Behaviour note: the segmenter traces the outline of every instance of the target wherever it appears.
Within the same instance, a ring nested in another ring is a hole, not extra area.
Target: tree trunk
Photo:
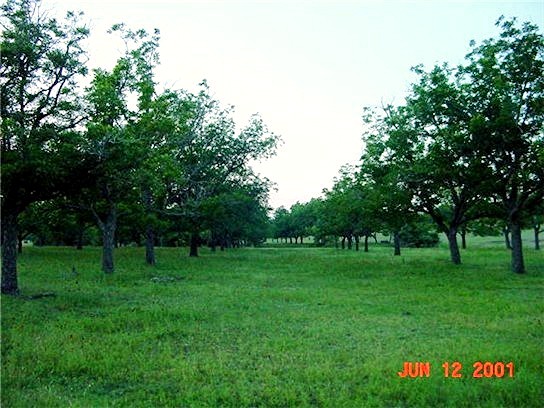
[[[346,237],[342,237],[341,243],[341,247],[343,251],[345,249],[345,245]]]
[[[364,252],[369,252],[368,246],[368,242],[369,236],[367,235],[365,235],[364,246]]]
[[[347,239],[348,241],[348,250],[351,250],[352,248],[352,242],[353,240],[351,234],[350,237],[349,235]]]
[[[8,215],[4,209],[2,216],[2,249],[1,247],[2,263],[1,290],[1,294],[18,295],[19,293],[17,274],[17,246],[18,242],[17,229],[17,215],[8,213]]]
[[[510,224],[511,237],[512,249],[512,254],[511,258],[512,272],[521,274],[525,272],[524,262],[522,248],[521,227],[518,221],[511,221]]]
[[[154,229],[151,220],[151,216],[153,204],[152,194],[151,190],[148,186],[144,186],[142,194],[146,213],[146,217],[145,242],[145,260],[148,265],[155,265],[156,263],[154,248],[155,244],[155,238]]]
[[[23,250],[23,238],[22,236],[18,236],[18,246],[17,250],[18,254],[22,254]]]
[[[359,246],[360,238],[357,234],[355,237],[355,247],[356,251],[359,251]]]
[[[503,229],[503,233],[505,241],[506,248],[511,250],[512,248],[509,236],[510,232],[510,230],[508,227],[504,227]]]
[[[401,255],[400,240],[400,236],[398,231],[394,231],[393,235],[394,243],[394,256],[399,256]]]
[[[190,251],[189,256],[192,257],[198,257],[199,234],[197,232],[193,232],[191,235],[190,244]]]
[[[145,236],[146,236],[145,245],[145,255],[146,263],[150,265],[155,265],[156,263],[154,248],[155,234],[152,225],[148,224],[146,227],[146,231]]]
[[[539,237],[540,229],[540,225],[537,225],[533,227],[534,229],[534,236],[535,246],[535,250],[540,250]]]
[[[103,250],[102,255],[102,269],[104,273],[109,274],[114,273],[114,260],[113,256],[115,244],[115,236],[117,216],[116,212],[116,208],[112,206],[109,210],[105,222],[98,223],[102,231]]]
[[[216,252],[216,247],[219,241],[216,234],[213,232],[212,231],[209,243],[210,248],[212,252]]]
[[[459,249],[457,241],[457,229],[454,227],[450,227],[450,228],[447,234],[448,242],[449,243],[450,255],[452,262],[457,265],[462,263],[461,262],[461,258]]]
[[[79,225],[78,230],[76,244],[76,249],[78,250],[82,250],[83,248],[83,243],[84,227],[80,226]]]
[[[301,235],[300,240],[300,244],[303,244],[303,238]]]
[[[464,228],[462,228],[460,233],[462,241],[462,249],[466,249],[466,229]]]

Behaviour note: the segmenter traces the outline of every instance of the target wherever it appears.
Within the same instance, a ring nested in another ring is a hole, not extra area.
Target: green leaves
[[[4,28],[0,45],[0,81],[1,89],[0,112],[1,117],[3,204],[19,213],[31,202],[55,196],[71,175],[64,157],[68,146],[75,150],[74,138],[67,139],[65,144],[58,143],[65,131],[76,127],[82,120],[81,98],[78,92],[77,80],[86,73],[85,54],[80,42],[88,36],[88,31],[78,21],[79,15],[73,14],[61,23],[41,13],[37,1],[21,1],[9,0],[2,7],[2,21]],[[23,175],[39,168],[43,179],[41,185],[33,182]]]
[[[442,231],[453,237],[459,227],[474,219],[498,214],[492,203],[502,202],[504,217],[511,221],[524,211],[531,211],[532,203],[542,200],[544,186],[542,154],[544,113],[544,37],[539,33],[536,26],[526,23],[519,27],[515,21],[502,18],[496,23],[502,30],[498,39],[489,39],[478,45],[471,43],[472,50],[467,56],[467,63],[454,69],[445,64],[436,66],[427,73],[421,65],[412,69],[420,78],[413,86],[405,105],[397,108],[385,107],[381,116],[366,109],[365,123],[371,128],[366,135],[367,148],[363,156],[362,173],[363,180],[374,184],[375,189],[386,186],[387,191],[405,192],[414,210],[429,213]],[[380,200],[385,208],[396,203],[385,198]],[[404,213],[409,209],[404,200]]]

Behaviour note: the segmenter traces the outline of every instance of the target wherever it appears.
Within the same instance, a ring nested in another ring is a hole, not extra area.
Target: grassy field
[[[509,272],[509,253],[499,244],[481,243],[463,251],[463,266],[449,264],[447,248],[403,250],[402,257],[393,257],[391,248],[373,246],[370,253],[312,248],[276,248],[242,249],[213,253],[203,250],[200,259],[189,259],[185,249],[158,248],[156,269],[144,265],[142,248],[123,248],[116,251],[117,271],[112,277],[99,272],[100,251],[96,248],[26,248],[20,260],[20,283],[24,298],[2,297],[2,407],[104,407],[108,406],[145,407],[171,406],[176,407],[443,407],[539,407],[544,402],[544,253],[526,247],[527,274],[520,277]],[[514,362],[514,378],[472,378],[473,362]],[[430,377],[401,379],[397,374],[405,361],[431,362]],[[442,363],[462,362],[462,378],[444,378]],[[57,296],[30,300],[30,295],[53,291]]]

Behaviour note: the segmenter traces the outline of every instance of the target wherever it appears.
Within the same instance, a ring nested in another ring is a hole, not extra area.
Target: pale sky
[[[284,142],[275,158],[254,166],[258,172],[275,182],[278,190],[271,193],[271,205],[288,207],[297,201],[304,202],[320,195],[323,188],[329,188],[341,165],[358,161],[363,147],[361,139],[363,128],[361,117],[364,106],[378,106],[384,103],[401,103],[414,77],[409,68],[423,63],[428,69],[437,63],[448,62],[453,65],[460,63],[468,52],[470,39],[478,41],[498,35],[494,24],[499,16],[514,17],[544,26],[544,1],[266,1],[255,1],[93,0],[45,0],[44,4],[48,9],[83,11],[91,29],[89,44],[92,66],[109,68],[121,54],[120,45],[104,32],[113,24],[123,22],[131,28],[161,29],[160,63],[155,80],[162,86],[197,91],[199,82],[206,78],[214,96],[224,104],[236,106],[236,122],[242,127],[253,113],[259,112],[271,131],[281,136]]]

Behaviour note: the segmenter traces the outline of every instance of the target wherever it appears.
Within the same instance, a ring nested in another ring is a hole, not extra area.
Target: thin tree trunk
[[[503,229],[503,233],[505,241],[506,248],[511,250],[512,248],[509,236],[510,232],[510,230],[508,227],[504,227]]]
[[[462,249],[466,249],[466,229],[464,228],[462,228],[460,233],[462,242]]]
[[[103,248],[102,255],[102,269],[104,273],[109,274],[114,273],[114,256],[113,256],[115,244],[115,236],[117,216],[116,209],[114,206],[110,207],[110,208],[105,221],[99,223],[102,233]]]
[[[8,213],[7,215],[4,209],[2,216],[2,245],[1,249],[2,261],[1,294],[18,295],[19,293],[17,274],[17,246],[18,242],[17,229],[17,215]]]
[[[198,257],[199,234],[197,232],[193,232],[191,235],[190,244],[190,251],[189,256],[192,257]]]
[[[145,208],[147,214],[147,220],[145,232],[145,257],[147,265],[155,265],[156,263],[154,247],[155,245],[155,235],[153,226],[150,217],[151,217],[152,207],[153,206],[152,193],[149,187],[143,187],[143,200]]]
[[[341,247],[343,251],[345,249],[345,245],[346,237],[342,237],[341,243]]]
[[[454,227],[450,227],[450,228],[447,234],[446,233],[448,240],[449,245],[451,261],[456,265],[461,264],[461,258],[459,249],[457,241],[457,229]]]
[[[515,221],[511,221],[510,224],[511,237],[512,249],[512,255],[511,259],[512,271],[515,273],[525,273],[524,261],[523,256],[522,246],[521,229],[519,222]]]
[[[540,225],[536,225],[532,228],[534,228],[534,236],[535,246],[535,250],[540,250],[539,237],[540,229]]]
[[[367,235],[365,235],[364,244],[364,252],[369,252],[368,243],[369,236]]]
[[[22,254],[23,250],[23,238],[22,236],[18,236],[18,246],[17,250],[18,254]]]
[[[300,240],[300,244],[303,244],[303,238],[301,235]]]
[[[154,247],[155,236],[152,224],[148,224],[146,227],[146,231],[145,236],[146,234],[145,247],[145,255],[146,263],[150,265],[155,265],[156,263]]]
[[[212,252],[216,252],[216,247],[218,242],[217,235],[213,232],[212,231],[209,243],[209,246]]]
[[[76,245],[76,249],[78,250],[82,250],[83,248],[83,241],[84,229],[82,226],[78,226],[78,231]]]
[[[400,236],[398,231],[394,231],[393,235],[394,243],[394,256],[399,256],[401,255],[400,240]]]
[[[353,240],[351,234],[350,237],[349,235],[347,239],[348,243],[348,250],[351,250],[352,248],[352,242]]]
[[[360,238],[357,234],[355,237],[355,247],[356,251],[359,251],[359,246]]]

